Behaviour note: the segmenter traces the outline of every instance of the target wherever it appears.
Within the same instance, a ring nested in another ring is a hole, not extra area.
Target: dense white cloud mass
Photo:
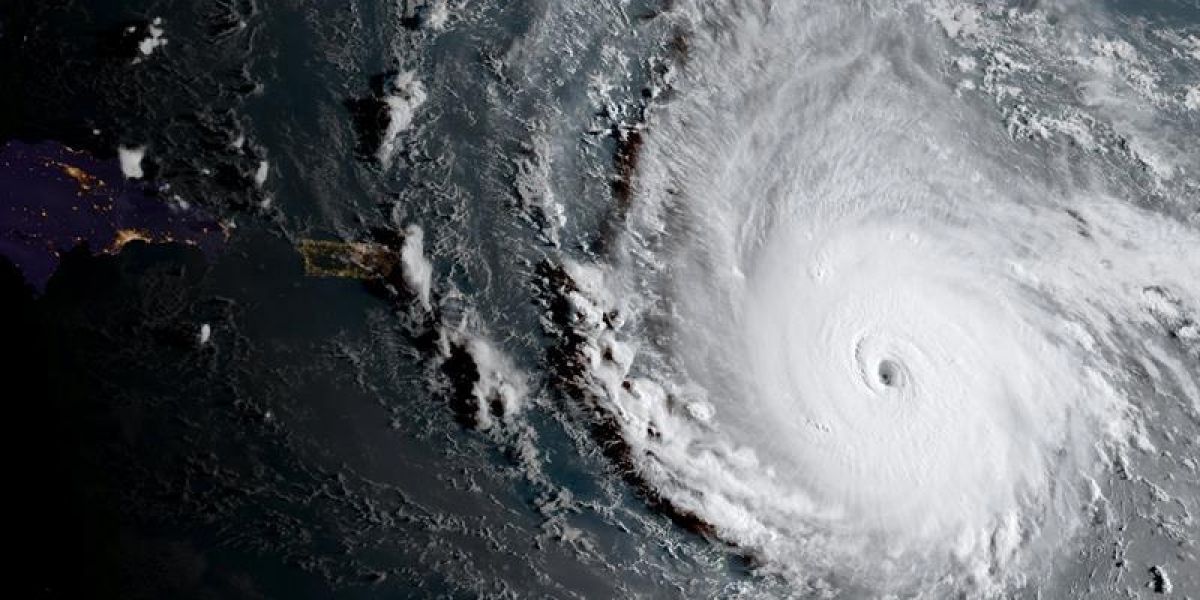
[[[614,416],[640,475],[674,505],[710,524],[718,536],[761,558],[768,568],[810,585],[943,597],[952,590],[988,597],[1037,577],[1062,554],[1097,502],[1096,482],[1139,436],[1145,385],[1128,367],[1152,353],[1168,367],[1152,385],[1195,397],[1195,344],[1177,332],[1172,352],[1159,350],[1164,322],[1183,330],[1200,309],[1200,238],[1178,181],[1194,181],[1197,156],[1160,123],[1174,104],[1150,115],[1121,112],[1157,89],[1136,73],[1141,61],[1132,47],[1079,39],[1069,21],[1041,28],[1058,10],[990,14],[969,4],[879,1],[862,3],[788,2],[683,3],[676,10],[691,27],[677,97],[650,115],[630,211],[605,263],[567,266],[578,288],[572,294],[599,404]],[[1085,91],[1081,105],[1055,104],[1047,80],[1073,78]],[[1154,178],[1148,185],[1119,174],[1132,163]],[[1103,19],[1076,5],[1078,21]]]

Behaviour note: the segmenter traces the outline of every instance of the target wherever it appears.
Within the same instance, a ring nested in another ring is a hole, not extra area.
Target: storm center
[[[900,378],[900,367],[893,361],[886,359],[880,362],[877,373],[879,382],[888,387],[899,387],[901,383]]]

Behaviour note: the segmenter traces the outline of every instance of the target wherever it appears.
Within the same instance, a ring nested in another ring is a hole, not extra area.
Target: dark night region
[[[115,160],[99,161],[85,153],[51,142],[33,145],[11,140],[0,147],[0,253],[14,263],[36,289],[42,290],[58,265],[61,255],[80,245],[98,252],[114,252],[130,241],[170,242],[197,246],[210,255],[220,247],[227,233],[216,220],[178,200],[171,200],[169,186],[149,191],[142,182],[127,180]]]

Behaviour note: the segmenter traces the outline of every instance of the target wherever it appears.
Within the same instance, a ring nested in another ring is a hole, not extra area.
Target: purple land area
[[[42,292],[58,266],[61,255],[80,244],[95,252],[109,253],[118,251],[128,241],[139,240],[154,243],[180,243],[194,245],[210,255],[223,245],[227,234],[217,220],[181,202],[166,200],[163,194],[148,194],[144,182],[125,178],[117,160],[99,160],[87,153],[53,142],[30,144],[9,140],[0,147],[0,254],[15,264],[33,287]]]

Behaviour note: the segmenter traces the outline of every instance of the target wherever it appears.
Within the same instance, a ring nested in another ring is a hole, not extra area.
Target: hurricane
[[[1133,445],[1147,444],[1141,415],[1165,394],[1186,413],[1198,407],[1196,308],[1200,292],[1200,246],[1195,199],[1196,152],[1170,128],[1186,108],[1146,102],[1136,80],[1137,51],[1104,38],[1105,12],[1086,3],[982,4],[891,2],[762,2],[681,2],[672,8],[686,33],[668,100],[652,107],[636,138],[628,201],[615,218],[620,224],[598,256],[565,260],[589,398],[617,429],[632,471],[675,509],[701,521],[710,534],[806,592],[992,597],[1041,581],[1089,525],[1104,518],[1101,485]]]
[[[1200,598],[1200,0],[143,0],[9,0],[0,16],[0,275],[0,331],[12,349],[0,367],[8,387],[16,505],[14,598],[582,598],[988,600]]]

